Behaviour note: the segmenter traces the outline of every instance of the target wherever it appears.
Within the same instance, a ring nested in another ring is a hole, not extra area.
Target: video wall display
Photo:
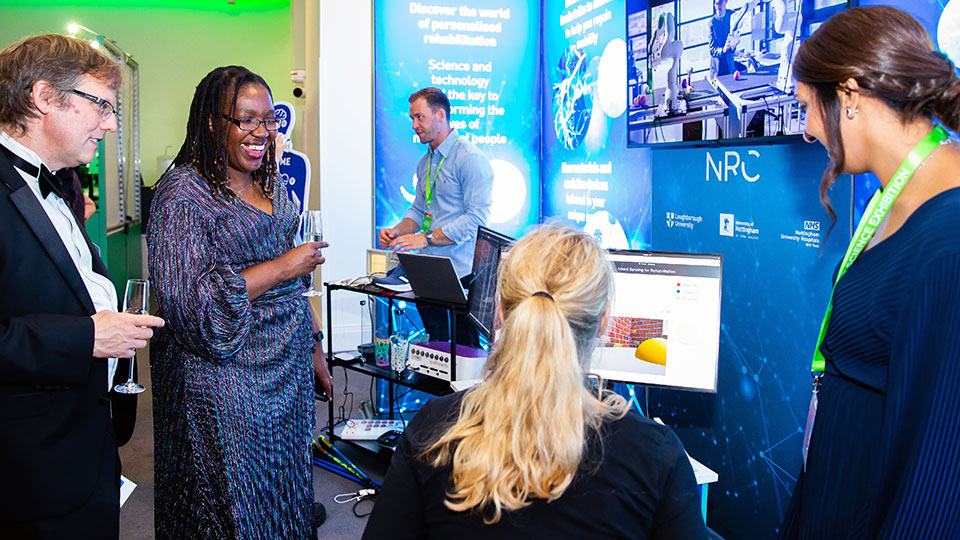
[[[795,98],[792,64],[800,44],[820,24],[833,14],[847,8],[847,0],[627,0],[626,36],[628,49],[628,136],[630,146],[798,134],[801,126],[799,107]]]
[[[488,157],[494,171],[493,200],[488,225],[509,235],[518,235],[530,224],[538,221],[540,210],[540,123],[538,78],[540,13],[539,4],[513,0],[463,0],[454,5],[444,2],[403,2],[379,0],[374,3],[375,91],[375,227],[396,226],[413,200],[418,179],[415,170],[418,159],[428,150],[411,129],[408,96],[424,87],[439,87],[451,101],[451,125],[466,139],[477,145]]]
[[[627,47],[624,40],[625,0],[569,0],[565,2],[545,2],[543,8],[543,128],[542,135],[543,219],[556,218],[581,228],[599,240],[604,247],[616,249],[645,249],[650,247],[650,202],[651,192],[650,155],[648,151],[626,151],[627,74],[626,69]]]

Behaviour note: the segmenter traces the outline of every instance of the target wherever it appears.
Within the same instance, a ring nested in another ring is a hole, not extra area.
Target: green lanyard
[[[426,210],[432,205],[433,186],[431,183],[431,173],[433,149],[429,154],[429,158],[427,170],[427,182],[425,187],[426,203]],[[424,217],[421,228],[421,234],[429,232],[432,221],[432,214],[426,211]],[[440,177],[440,172],[447,156],[443,155],[435,172],[438,182]],[[447,152],[448,155],[452,150],[459,138],[459,132]]]
[[[894,202],[909,179],[938,145],[949,137],[948,133],[940,126],[936,126],[924,139],[914,147],[902,163],[887,186],[876,192],[869,202],[842,261],[833,288],[834,292],[837,283],[869,243]],[[811,368],[813,372],[822,373],[825,369],[825,360],[820,350],[827,330],[832,311],[833,290],[821,326]]]

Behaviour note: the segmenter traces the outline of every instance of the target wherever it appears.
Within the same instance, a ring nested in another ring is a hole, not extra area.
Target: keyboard
[[[404,422],[397,420],[355,419],[349,419],[340,435],[341,438],[351,440],[375,440],[384,433],[391,430],[397,430],[402,431],[404,428]]]

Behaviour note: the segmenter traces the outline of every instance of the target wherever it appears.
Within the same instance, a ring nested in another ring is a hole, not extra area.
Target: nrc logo
[[[723,153],[723,159],[715,160],[712,152],[706,152],[706,181],[709,181],[713,178],[718,181],[725,182],[729,181],[730,176],[740,176],[748,182],[756,182],[760,177],[759,173],[752,175],[747,172],[747,160],[741,158],[740,152],[733,150],[728,150]],[[756,150],[751,149],[747,153],[749,157],[756,158],[760,158],[760,153]]]
[[[804,221],[804,230],[815,231],[820,231],[820,221]]]

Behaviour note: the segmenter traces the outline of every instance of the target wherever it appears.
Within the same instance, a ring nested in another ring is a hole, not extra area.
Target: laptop
[[[450,258],[431,255],[400,252],[398,255],[401,265],[416,297],[464,306],[467,301],[465,294]]]

